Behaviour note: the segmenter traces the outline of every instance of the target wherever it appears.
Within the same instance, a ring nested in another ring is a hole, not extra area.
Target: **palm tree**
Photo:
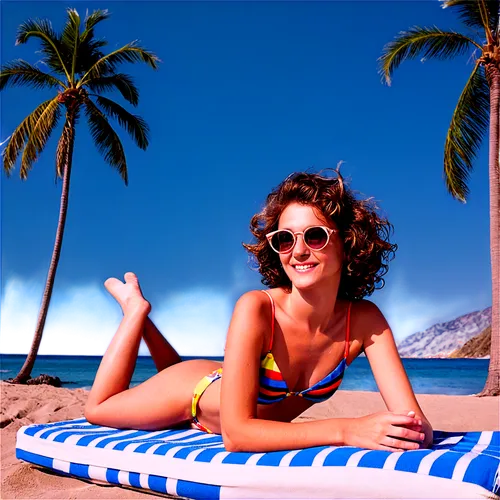
[[[55,33],[49,20],[28,20],[19,26],[15,44],[26,44],[31,37],[39,40],[47,72],[23,60],[17,60],[4,64],[0,69],[0,91],[9,86],[26,86],[36,89],[53,89],[57,91],[53,97],[43,102],[26,117],[14,131],[2,155],[4,170],[10,176],[20,155],[20,177],[24,180],[46,145],[64,112],[64,122],[56,153],[56,176],[63,179],[59,218],[54,247],[32,345],[24,365],[12,382],[24,383],[30,378],[42,336],[61,250],[67,212],[76,125],[82,111],[85,115],[95,144],[105,161],[117,170],[124,182],[128,184],[127,165],[123,145],[107,118],[112,118],[125,128],[138,147],[144,150],[148,147],[148,126],[143,119],[126,111],[122,106],[101,94],[106,91],[117,90],[132,106],[137,106],[139,98],[138,90],[130,76],[116,71],[118,64],[142,62],[157,70],[159,59],[133,41],[105,55],[101,50],[108,42],[95,38],[94,29],[97,24],[109,17],[108,11],[97,10],[84,18],[83,25],[77,10],[68,9],[66,22],[62,34]]]
[[[463,23],[471,31],[470,36],[452,31],[443,31],[436,27],[414,27],[400,34],[384,47],[381,59],[381,72],[390,86],[393,71],[404,61],[422,55],[426,58],[448,59],[471,51],[475,63],[471,74],[461,94],[451,120],[444,146],[444,170],[446,186],[451,195],[464,203],[469,191],[467,185],[468,178],[482,141],[489,127],[490,236],[492,280],[492,314],[491,351],[488,377],[480,396],[500,395],[500,185],[499,181],[500,129],[500,0],[441,0],[443,8],[454,9]]]

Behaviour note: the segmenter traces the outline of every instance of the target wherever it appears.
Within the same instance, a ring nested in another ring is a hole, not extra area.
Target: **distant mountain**
[[[415,333],[407,337],[398,344],[398,349],[401,357],[416,357],[420,358],[431,357],[447,357],[454,351],[462,347],[468,340],[484,331],[487,327],[491,325],[491,314],[492,308],[490,307],[481,311],[477,311],[466,314],[448,322],[436,324],[422,332]]]
[[[491,341],[491,326],[489,326],[480,334],[467,341],[461,348],[454,351],[450,354],[449,358],[483,358],[490,355]]]

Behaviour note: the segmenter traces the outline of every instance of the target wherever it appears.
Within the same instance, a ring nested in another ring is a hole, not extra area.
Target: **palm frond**
[[[80,42],[80,17],[78,13],[75,9],[67,8],[67,15],[68,17],[61,36],[61,42],[65,49],[65,53],[71,56],[71,84],[74,80],[79,44]]]
[[[84,42],[85,46],[90,50],[93,52],[95,52],[99,51],[99,49],[108,45],[108,42],[104,39],[99,39],[91,38],[87,37]],[[100,51],[101,57],[104,57],[105,53],[101,52]]]
[[[51,24],[48,20],[30,19],[19,26],[16,39],[16,45],[20,44],[24,44],[31,38],[38,38],[41,43],[41,51],[46,57],[45,61],[52,71],[58,74],[63,74],[70,82],[70,74],[63,45],[59,36],[53,29]]]
[[[32,167],[33,163],[37,160],[39,155],[43,150],[53,130],[57,124],[61,114],[61,106],[57,97],[52,99],[40,115],[34,124],[27,138],[27,142],[21,160],[20,175],[22,179],[26,179],[29,171]]]
[[[473,28],[481,28],[493,33],[497,32],[500,15],[500,0],[442,0],[442,8],[451,8],[457,11],[460,19],[467,26]]]
[[[383,49],[383,54],[379,59],[381,64],[380,71],[389,86],[393,72],[407,59],[413,59],[421,54],[425,58],[447,59],[465,53],[470,47],[475,46],[482,50],[482,47],[474,41],[466,36],[455,32],[445,32],[436,27],[413,27],[408,31],[399,33],[395,40],[385,45]]]
[[[118,136],[100,109],[88,98],[85,102],[85,113],[87,117],[91,134],[98,150],[102,154],[104,158],[112,167],[116,168],[127,186],[128,184],[128,175],[125,155],[123,147]]]
[[[129,134],[139,148],[144,150],[148,147],[149,141],[148,136],[149,132],[149,128],[147,124],[140,116],[134,115],[125,110],[124,108],[115,102],[102,96],[96,96],[97,103],[108,116],[116,119],[121,126],[126,129]]]
[[[77,64],[75,70],[75,74],[82,76],[98,61],[106,55],[99,49],[107,45],[107,42],[103,40],[98,40],[91,38],[87,38],[84,42],[80,41],[77,60]]]
[[[84,29],[80,36],[80,42],[77,67],[75,73],[82,76],[96,63],[105,55],[100,49],[108,44],[106,40],[102,39],[96,39],[94,35],[94,27],[100,22],[108,18],[109,15],[107,10],[95,10],[90,16],[87,12],[84,22]]]
[[[117,73],[110,76],[97,78],[93,80],[88,81],[86,85],[92,92],[98,92],[118,90],[125,99],[134,106],[137,106],[139,101],[139,92],[132,79],[130,76],[122,73]]]
[[[42,103],[24,119],[18,127],[14,131],[5,149],[3,150],[2,155],[4,170],[7,176],[10,176],[15,166],[16,161],[26,142],[31,135],[34,127],[48,106],[52,103],[53,98]]]
[[[483,67],[477,63],[460,97],[454,112],[445,142],[444,165],[445,180],[448,191],[456,198],[464,202],[469,192],[467,184],[473,161],[477,154],[483,139],[487,131],[489,122],[489,90]]]
[[[134,41],[104,56],[91,67],[81,79],[79,85],[81,86],[86,84],[88,80],[94,79],[104,75],[106,76],[115,71],[115,69],[118,64],[127,62],[131,63],[144,62],[156,70],[158,67],[159,58],[154,54],[136,45]]]
[[[83,42],[88,38],[86,37],[93,38],[94,35],[93,32],[94,27],[100,22],[107,19],[110,15],[108,10],[96,10],[90,14],[91,15],[87,14],[84,21],[84,30],[81,36],[81,41]]]
[[[5,64],[0,70],[0,91],[1,91],[10,85],[13,86],[19,86],[26,85],[35,89],[52,88],[59,87],[64,89],[67,86],[57,78],[38,69],[38,68],[23,60],[16,60]]]

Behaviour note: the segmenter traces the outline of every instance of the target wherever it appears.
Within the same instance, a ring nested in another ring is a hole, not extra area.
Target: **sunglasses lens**
[[[273,248],[277,251],[281,253],[289,251],[293,246],[294,242],[294,238],[293,234],[288,231],[281,230],[283,231],[279,231],[272,236],[271,243]]]
[[[304,240],[307,245],[312,249],[319,250],[326,246],[328,239],[328,233],[324,228],[320,227],[311,227],[306,230],[304,234]]]

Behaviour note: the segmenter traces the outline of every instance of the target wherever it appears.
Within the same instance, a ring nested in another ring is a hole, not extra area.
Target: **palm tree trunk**
[[[59,217],[54,247],[43,296],[31,349],[21,369],[17,375],[12,381],[12,383],[25,383],[31,376],[42,337],[49,306],[61,251],[67,213],[72,159],[74,146],[75,132],[75,124],[76,110],[69,108],[64,128],[62,135],[67,137],[67,154],[63,156],[62,160],[64,161],[63,172],[63,181]]]
[[[499,173],[500,137],[500,67],[491,63],[485,67],[490,90],[490,131],[489,172],[490,194],[490,235],[492,282],[492,319],[490,359],[488,377],[480,396],[492,396],[500,394],[500,177]]]

